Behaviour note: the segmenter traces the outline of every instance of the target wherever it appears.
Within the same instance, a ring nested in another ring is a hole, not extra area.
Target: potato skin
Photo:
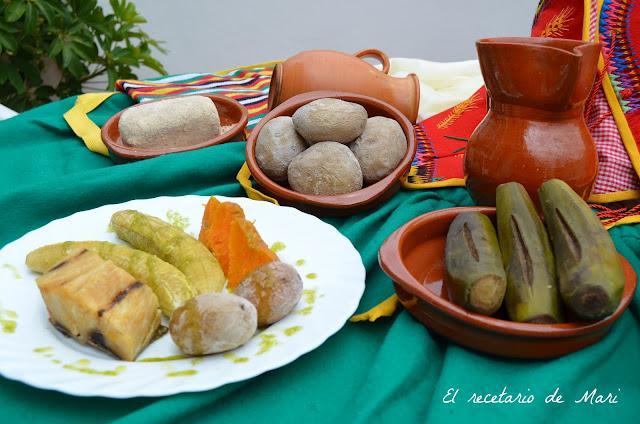
[[[295,129],[308,143],[313,144],[326,141],[333,141],[344,144],[350,143],[363,133],[368,116],[366,110],[362,105],[333,98],[323,98],[311,102],[301,107],[293,114],[292,118]]]
[[[237,286],[234,293],[248,300],[256,307],[258,314],[258,326],[262,327],[273,323],[281,319],[290,313],[301,298],[303,288],[302,279],[293,266],[279,261],[275,261],[262,266],[255,270]]]
[[[372,184],[380,180],[390,174],[398,165],[406,153],[407,147],[407,141],[404,133],[398,122],[389,118],[379,116],[368,119],[362,135],[355,140],[350,146],[361,167],[365,184]]]
[[[190,355],[203,355],[231,350],[245,344],[253,335],[257,328],[257,312],[253,304],[242,297],[227,293],[206,293],[189,300],[186,304],[175,310],[169,323],[169,331],[173,340],[183,353]]]
[[[281,116],[273,119],[266,123],[259,133],[255,147],[255,156],[259,167],[268,177],[275,181],[287,181],[287,169],[293,158],[306,149],[307,145],[305,141],[296,131],[294,127],[292,118],[287,116]]]
[[[316,143],[295,157],[288,168],[288,182],[293,190],[304,194],[317,195],[334,195],[348,193],[361,189],[363,184],[362,172],[359,163],[349,148],[342,144],[332,141]]]

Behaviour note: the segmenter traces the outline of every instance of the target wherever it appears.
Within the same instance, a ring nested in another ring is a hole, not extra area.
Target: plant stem
[[[103,68],[99,68],[88,75],[79,79],[80,83],[83,83],[93,78],[102,74],[106,71],[106,67],[101,67]]]

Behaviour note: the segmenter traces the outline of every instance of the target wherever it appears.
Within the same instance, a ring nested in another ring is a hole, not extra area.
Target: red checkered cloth
[[[591,134],[595,141],[598,153],[599,163],[598,174],[592,194],[600,194],[631,190],[639,190],[640,182],[624,146],[617,127],[602,88],[600,88],[594,101],[590,115],[587,119],[589,126]]]

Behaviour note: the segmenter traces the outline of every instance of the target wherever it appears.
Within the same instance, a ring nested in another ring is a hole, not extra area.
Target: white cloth
[[[12,117],[17,115],[18,114],[14,111],[0,104],[0,120],[4,120]]]
[[[411,73],[415,73],[420,81],[420,92],[419,121],[427,118],[455,105],[468,98],[484,84],[478,61],[474,60],[455,62],[434,62],[420,59],[398,58],[391,58],[389,75],[403,77]]]

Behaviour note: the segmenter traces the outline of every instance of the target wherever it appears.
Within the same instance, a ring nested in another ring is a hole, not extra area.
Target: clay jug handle
[[[362,59],[366,57],[374,58],[379,60],[382,65],[382,73],[388,74],[390,66],[390,62],[388,56],[383,52],[377,49],[370,48],[372,49],[365,49],[358,52],[353,55]]]

